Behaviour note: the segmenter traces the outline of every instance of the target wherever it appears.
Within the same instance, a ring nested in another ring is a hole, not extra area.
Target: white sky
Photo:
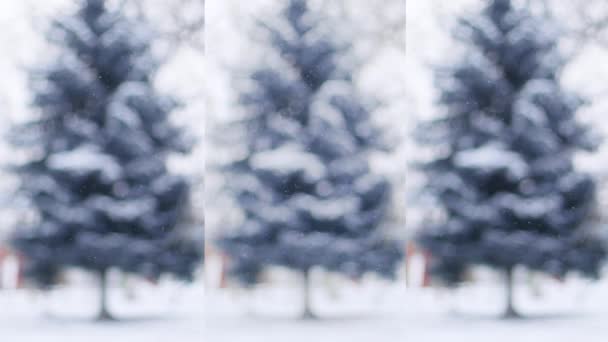
[[[215,124],[231,118],[238,110],[232,96],[235,92],[230,85],[230,78],[238,79],[238,68],[251,64],[257,65],[262,51],[253,44],[251,33],[247,28],[257,18],[262,18],[265,13],[277,4],[276,0],[254,0],[250,1],[234,0],[224,0],[222,1],[208,1],[206,11],[207,85],[207,94],[210,100],[206,119],[211,130]],[[392,128],[398,127],[396,134],[404,134],[400,130],[405,110],[404,98],[405,90],[405,69],[403,52],[388,50],[380,53],[371,61],[361,73],[361,86],[368,92],[378,97],[397,99],[389,109],[377,115],[391,122],[399,122],[398,126],[392,123]],[[395,179],[404,177],[405,155],[400,150],[388,158],[378,159],[375,164],[378,168],[391,175]],[[217,181],[213,172],[206,173],[208,188],[208,206],[226,206],[213,194],[222,187],[221,178]],[[208,210],[206,217],[208,221],[206,228],[212,233],[215,227],[226,227],[224,210]],[[351,0],[350,4],[359,8],[369,5],[368,0]],[[209,163],[213,163],[213,158],[220,153],[213,155],[209,154]]]
[[[29,107],[30,97],[27,86],[27,69],[53,56],[49,51],[48,46],[44,39],[44,33],[50,18],[56,15],[70,10],[75,0],[0,0],[0,46],[2,46],[2,56],[0,60],[0,165],[4,165],[15,156],[15,152],[5,142],[4,137],[12,122],[26,118],[33,109]],[[204,63],[201,52],[182,46],[161,70],[157,79],[159,88],[168,93],[173,94],[189,105],[174,116],[175,120],[181,124],[187,124],[189,132],[200,139],[204,133],[204,97],[202,96],[204,87]],[[201,143],[190,155],[184,158],[173,158],[172,165],[179,171],[191,174],[202,175],[204,168],[204,150]],[[13,186],[12,179],[5,174],[0,174],[0,215],[7,217],[2,211],[4,206],[3,200]],[[0,232],[11,225],[6,221],[0,228]],[[148,0],[161,4],[166,0]]]
[[[3,47],[3,57],[0,61],[0,131],[6,127],[7,118],[15,117],[27,110],[28,97],[23,68],[32,64],[44,50],[40,32],[35,31],[43,26],[46,16],[70,4],[71,0],[21,0],[17,1],[5,0],[0,2],[0,43]],[[453,14],[481,3],[484,0],[408,0],[408,28],[407,32],[408,54],[404,69],[407,73],[407,97],[412,102],[410,115],[418,117],[434,112],[433,100],[434,96],[431,75],[428,66],[431,62],[440,62],[449,55],[450,45],[445,30],[449,28],[449,20],[453,18]],[[577,60],[572,63],[565,76],[566,85],[591,96],[607,92],[608,86],[604,80],[608,79],[608,63],[605,62],[607,55],[606,51],[590,48]],[[241,15],[247,16],[249,11],[270,1],[265,0],[247,1],[223,0],[225,1],[210,1],[207,5],[208,27],[207,36],[213,48],[214,37],[221,37],[221,40],[238,40],[238,36],[229,37],[236,33],[228,27],[231,21],[220,19],[230,15],[229,11],[239,11]],[[177,88],[183,83],[183,77],[191,78],[195,74],[197,80],[203,83],[204,67],[195,67],[199,62],[198,55],[184,51],[174,66],[167,68],[171,71],[161,75],[162,84],[169,89]],[[606,105],[598,101],[581,116],[603,126],[603,109]],[[225,44],[219,49],[211,49],[211,54],[230,54],[240,59],[247,54],[246,46],[236,46],[235,51]],[[217,102],[227,101],[221,99],[225,94],[213,94]],[[210,64],[206,71],[212,76],[215,72],[211,68],[217,66]],[[208,93],[224,87],[209,86]],[[186,89],[182,85],[182,93],[193,92]],[[396,58],[382,63],[395,62]],[[197,96],[196,92],[186,97]]]
[[[195,132],[204,132],[204,121],[230,114],[230,96],[224,89],[229,89],[222,63],[250,57],[252,52],[247,44],[234,43],[247,38],[239,34],[230,18],[251,16],[256,8],[272,3],[272,0],[241,1],[237,0],[220,0],[207,2],[207,50],[210,58],[203,62],[200,54],[186,50],[180,52],[170,65],[166,66],[161,74],[159,83],[162,88],[175,92],[187,99],[200,99],[204,96],[207,105],[205,116],[201,116],[203,103],[194,106],[181,117],[183,121],[188,121]],[[405,129],[412,129],[416,118],[432,115],[436,109],[434,102],[435,96],[429,64],[445,61],[453,50],[447,30],[456,13],[480,5],[485,0],[408,0],[407,57],[397,54],[389,54],[377,60],[369,73],[371,88],[383,89],[383,81],[398,85],[394,78],[403,78],[407,88],[394,87],[393,94],[402,91],[407,101],[407,113],[394,116],[394,120]],[[0,63],[0,135],[7,130],[9,121],[29,112],[28,104],[29,98],[26,86],[24,68],[38,60],[45,51],[40,32],[48,15],[67,7],[73,0],[0,0],[0,41],[3,53]],[[608,63],[605,62],[608,52],[600,49],[588,48],[571,64],[564,76],[565,85],[595,99],[594,104],[581,113],[581,119],[591,122],[608,137],[608,125],[603,114],[608,105],[598,94],[608,94]],[[582,159],[586,167],[598,172],[604,170],[603,160],[608,160],[608,143],[599,154]],[[395,172],[405,167],[405,159],[414,159],[417,150],[408,144],[407,155],[388,162],[388,168]],[[0,163],[10,152],[0,140]],[[404,68],[398,68],[399,63],[404,63]]]
[[[52,58],[52,53],[48,53],[48,46],[44,39],[45,28],[52,16],[69,11],[75,0],[47,0],[43,1],[31,0],[0,0],[0,43],[3,47],[3,56],[0,60],[0,123],[0,132],[8,128],[9,123],[31,111],[28,105],[30,100],[27,88],[27,68],[42,62],[47,58]],[[202,116],[202,102],[204,63],[201,52],[185,47],[177,50],[175,54],[162,69],[158,76],[158,86],[163,90],[172,94],[176,94],[181,100],[188,101],[191,106],[178,115],[178,121],[191,121],[197,123],[189,128],[197,135],[201,135],[204,129],[204,120],[196,120],[191,117],[195,115]]]
[[[408,45],[407,60],[407,72],[408,92],[413,100],[413,115],[417,117],[427,117],[434,114],[438,108],[434,105],[435,93],[432,82],[432,74],[428,65],[436,63],[449,63],[451,58],[456,56],[453,44],[449,39],[449,28],[458,13],[479,7],[486,0],[408,0],[408,13],[407,41]],[[608,108],[608,51],[590,46],[583,50],[575,60],[571,61],[564,73],[563,78],[564,86],[580,93],[592,101],[591,105],[580,112],[580,119],[591,124],[605,136],[608,137],[608,122],[605,118],[605,112]],[[581,157],[581,164],[587,169],[600,173],[608,168],[597,160],[608,161],[608,139],[607,142],[598,154]],[[559,6],[560,2],[554,1],[552,5]]]
[[[412,129],[416,120],[434,115],[440,110],[435,104],[436,95],[430,65],[449,63],[457,56],[455,47],[449,36],[449,27],[458,14],[468,10],[473,10],[483,4],[487,0],[407,0],[407,54],[406,61],[407,89],[410,107],[408,127]],[[571,61],[563,76],[563,85],[580,93],[594,102],[579,113],[580,119],[593,125],[606,139],[605,143],[598,153],[580,155],[578,160],[581,167],[604,179],[608,178],[608,122],[605,118],[605,113],[608,109],[608,51],[591,46],[582,50],[577,59]],[[411,197],[420,187],[421,175],[409,170],[406,177],[406,185],[408,196],[408,209],[407,230],[412,231],[418,228],[419,221],[423,218],[416,208],[420,203]],[[421,153],[420,149],[408,138],[406,152],[409,161],[418,159]],[[600,198],[603,203],[608,203],[608,191],[604,190]],[[560,6],[561,1],[553,1],[552,5]]]

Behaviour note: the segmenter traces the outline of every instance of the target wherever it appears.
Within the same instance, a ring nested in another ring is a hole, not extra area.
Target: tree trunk
[[[97,319],[99,321],[113,321],[114,318],[109,312],[107,304],[108,302],[108,284],[107,280],[108,270],[101,270],[98,275],[99,279],[99,288],[100,292],[99,301],[100,299],[99,306],[99,311]]]
[[[311,306],[311,293],[310,274],[310,270],[305,270],[303,273],[303,301],[304,307],[302,315],[302,319],[306,320],[310,320],[317,319],[313,312]]]
[[[504,315],[504,319],[515,319],[521,317],[519,313],[515,310],[514,303],[514,267],[508,267],[505,271],[505,276],[506,298],[506,309]]]

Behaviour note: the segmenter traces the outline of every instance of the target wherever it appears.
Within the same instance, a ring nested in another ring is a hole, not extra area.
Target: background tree
[[[565,2],[554,2],[546,0],[527,0],[528,6],[553,19],[563,22],[564,32],[570,39],[574,41],[574,53],[580,52],[582,45],[594,44],[603,48],[608,48],[608,3],[602,0],[576,0]]]
[[[358,23],[354,29],[358,40],[365,40],[368,52],[372,54],[380,52],[387,48],[393,48],[405,53],[406,47],[405,35],[406,33],[406,2],[402,0],[387,0],[380,2],[371,2],[363,0],[339,0],[330,2],[323,1],[322,5],[326,11],[337,16],[339,18],[348,18]]]
[[[595,149],[597,141],[587,128],[577,122],[575,115],[582,103],[581,99],[560,87],[559,73],[566,61],[559,56],[557,31],[553,22],[533,15],[524,7],[519,7],[509,0],[494,0],[483,7],[480,14],[460,18],[454,36],[467,47],[459,63],[438,70],[438,84],[441,89],[440,104],[446,109],[440,117],[422,125],[419,136],[421,142],[437,148],[439,154],[437,158],[423,165],[428,181],[428,189],[443,210],[443,219],[421,231],[418,241],[433,254],[433,272],[451,283],[460,281],[465,270],[471,265],[488,265],[504,272],[507,289],[507,317],[518,316],[512,304],[513,270],[519,266],[561,277],[570,271],[577,271],[590,276],[597,276],[605,253],[602,243],[593,236],[587,223],[594,209],[596,187],[593,179],[575,168],[573,158],[575,151]]]
[[[165,49],[169,53],[175,52],[176,45],[183,45],[204,52],[205,0],[167,0],[163,1],[153,0],[123,0],[125,9],[130,11],[133,10],[136,16],[143,20],[154,24],[160,40],[164,41],[169,46]]]
[[[304,317],[312,317],[309,299],[309,273],[315,267],[357,278],[369,271],[393,277],[402,252],[399,243],[384,236],[380,230],[390,199],[390,186],[385,178],[372,172],[370,165],[370,155],[383,149],[382,132],[374,126],[368,107],[353,85],[351,65],[345,57],[349,54],[348,41],[336,39],[341,35],[335,31],[336,24],[328,25],[322,13],[314,10],[306,0],[291,0],[281,7],[280,21],[260,20],[259,27],[269,38],[273,52],[270,63],[257,64],[248,76],[249,82],[239,98],[246,114],[233,126],[238,130],[242,145],[241,156],[227,166],[230,175],[229,188],[244,214],[242,227],[220,237],[217,244],[231,257],[231,273],[246,284],[254,284],[267,266],[283,266],[301,273],[304,279],[305,310]]]
[[[173,99],[156,91],[153,85],[154,74],[158,67],[151,49],[153,34],[145,25],[127,18],[101,0],[82,0],[74,14],[55,20],[48,34],[48,39],[58,47],[58,55],[49,66],[32,71],[33,104],[37,109],[35,118],[15,128],[12,143],[28,150],[33,157],[15,170],[21,179],[21,191],[27,196],[39,217],[33,224],[19,227],[13,239],[14,246],[27,257],[27,275],[43,285],[53,284],[61,270],[70,266],[85,269],[98,274],[101,293],[100,319],[111,319],[106,306],[107,272],[113,268],[151,278],[167,273],[190,280],[202,254],[202,234],[189,209],[189,184],[183,177],[170,173],[167,167],[167,157],[172,153],[186,153],[192,144],[182,130],[171,123],[169,115],[177,105]]]

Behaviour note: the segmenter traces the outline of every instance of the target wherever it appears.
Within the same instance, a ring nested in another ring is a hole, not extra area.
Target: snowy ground
[[[319,321],[304,322],[293,319],[298,309],[293,306],[294,298],[284,295],[276,295],[263,306],[264,296],[259,294],[250,295],[248,313],[240,316],[233,312],[217,312],[220,306],[214,305],[216,313],[207,315],[207,333],[211,341],[249,341],[328,341],[336,342],[401,341],[446,341],[457,342],[496,341],[550,341],[554,342],[580,340],[585,342],[605,341],[608,334],[608,309],[604,309],[608,300],[608,283],[592,285],[577,282],[566,285],[550,283],[538,287],[543,296],[536,295],[527,288],[520,288],[518,307],[528,315],[528,319],[519,321],[506,321],[497,319],[502,309],[502,289],[495,286],[479,286],[462,289],[452,295],[435,290],[404,290],[396,288],[359,294],[359,299],[354,299],[355,292],[345,296],[351,304],[346,305],[338,300],[326,298],[317,303],[317,311],[325,318]],[[226,302],[209,293],[208,302]],[[239,301],[232,298],[231,302]]]
[[[129,300],[121,289],[113,289],[110,305],[112,313],[121,318],[119,322],[99,324],[93,321],[96,309],[96,301],[95,292],[91,289],[80,289],[58,290],[49,297],[45,297],[27,292],[0,292],[0,341],[21,342],[41,341],[50,342],[99,342],[117,342],[126,341],[133,342],[202,341],[199,337],[204,335],[204,324],[203,313],[204,293],[201,289],[178,287],[167,287],[159,289],[147,288],[139,290],[136,298]]]
[[[95,324],[89,319],[93,314],[94,299],[89,291],[78,290],[60,291],[48,300],[37,299],[26,293],[0,293],[0,334],[2,341],[18,342],[43,341],[47,342],[96,341],[164,341],[187,342],[191,341],[268,342],[329,341],[333,342],[384,341],[497,341],[571,341],[575,339],[587,342],[604,341],[608,335],[608,283],[593,285],[578,283],[567,285],[552,283],[541,286],[542,297],[534,296],[531,290],[520,288],[518,307],[530,317],[521,321],[503,321],[495,319],[501,309],[500,288],[489,286],[480,286],[462,289],[454,295],[426,290],[404,290],[400,287],[346,289],[332,295],[323,290],[317,290],[315,307],[322,320],[304,322],[297,319],[298,305],[297,289],[269,290],[263,289],[254,293],[241,293],[208,291],[206,297],[200,289],[164,289],[158,293],[145,292],[134,302],[126,302],[123,294],[114,295],[113,302],[114,312],[126,319],[122,322],[109,324]]]

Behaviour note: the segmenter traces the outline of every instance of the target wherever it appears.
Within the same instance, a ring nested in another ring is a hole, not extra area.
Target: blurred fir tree
[[[440,117],[422,125],[418,135],[421,142],[437,148],[439,156],[422,167],[428,178],[428,189],[443,209],[444,218],[420,231],[419,242],[433,255],[433,273],[452,283],[459,282],[468,266],[477,264],[488,265],[504,272],[507,286],[507,317],[517,316],[512,303],[513,269],[518,266],[560,277],[571,271],[578,271],[585,275],[597,277],[606,252],[603,245],[593,233],[590,217],[595,207],[596,184],[590,176],[576,170],[573,161],[574,153],[581,150],[593,151],[598,142],[588,128],[577,122],[575,114],[584,101],[560,87],[559,75],[566,62],[558,51],[559,32],[553,22],[535,16],[510,0],[493,0],[484,6],[480,14],[461,19],[454,32],[457,39],[467,47],[459,63],[438,70],[438,85],[441,89],[440,104],[446,109]]]
[[[27,149],[34,157],[15,169],[21,180],[21,190],[30,201],[38,216],[35,224],[19,227],[14,236],[14,247],[27,258],[26,275],[42,285],[50,285],[55,282],[60,271],[68,267],[83,268],[99,275],[101,294],[100,319],[112,319],[106,307],[107,271],[112,268],[154,279],[165,273],[190,280],[203,254],[202,227],[196,224],[189,208],[190,186],[185,178],[169,173],[165,161],[171,153],[186,153],[192,144],[183,130],[170,123],[169,115],[178,105],[173,99],[157,92],[153,85],[153,77],[159,66],[150,50],[153,34],[146,26],[125,17],[101,0],[81,0],[75,14],[56,19],[48,33],[48,39],[61,50],[49,66],[32,71],[33,104],[37,109],[35,118],[15,128],[11,141],[18,147]]]
[[[309,301],[309,273],[315,267],[357,278],[370,271],[393,278],[402,253],[400,243],[387,237],[380,228],[386,220],[386,212],[389,205],[391,188],[386,178],[373,173],[370,167],[370,153],[383,151],[382,132],[373,125],[370,113],[354,86],[351,67],[339,59],[350,52],[349,41],[340,41],[338,32],[330,31],[337,23],[328,24],[305,0],[288,0],[281,8],[281,17],[275,22],[265,21],[259,25],[269,38],[271,48],[278,58],[272,66],[267,63],[260,64],[248,75],[251,85],[241,93],[240,101],[247,114],[234,126],[243,129],[244,154],[228,166],[230,191],[245,217],[241,227],[218,238],[218,245],[231,257],[231,273],[249,286],[257,282],[262,271],[269,266],[281,266],[300,272],[304,277],[305,318],[313,317]]]

